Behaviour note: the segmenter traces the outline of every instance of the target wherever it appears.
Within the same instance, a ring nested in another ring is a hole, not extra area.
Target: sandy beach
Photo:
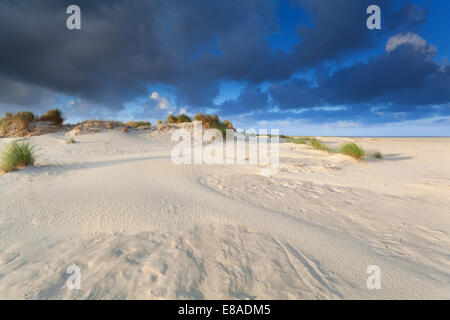
[[[170,159],[171,145],[166,136],[145,131],[123,132],[111,130],[105,132],[76,136],[77,144],[67,144],[64,131],[28,138],[35,147],[38,162],[34,166],[0,176],[0,299],[354,299],[449,299],[450,293],[450,138],[320,138],[330,147],[351,140],[367,150],[380,150],[384,156],[383,160],[358,161],[347,156],[315,150],[306,145],[280,143],[280,172],[270,177],[261,175],[257,165],[174,165]],[[68,265],[77,264],[81,271],[81,290],[69,290],[66,285]],[[381,271],[381,290],[368,290],[366,268],[377,264]],[[2,138],[0,149],[13,139]]]

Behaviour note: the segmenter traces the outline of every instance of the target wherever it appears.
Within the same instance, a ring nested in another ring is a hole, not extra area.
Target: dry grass
[[[231,122],[225,119],[223,121],[223,125],[227,127],[229,129],[233,129],[233,126]]]
[[[32,113],[27,111],[24,111],[13,114],[11,113],[6,113],[4,118],[0,119],[0,136],[4,136],[11,132],[18,136],[23,136],[27,134],[29,130],[28,126],[30,122],[36,120],[36,116]]]

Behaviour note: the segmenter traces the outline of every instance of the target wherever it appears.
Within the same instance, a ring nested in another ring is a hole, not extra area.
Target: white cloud
[[[169,109],[171,106],[170,102],[167,97],[161,97],[158,92],[153,92],[150,97],[151,98],[149,99],[155,103],[155,107],[161,109],[166,110],[164,109]]]
[[[168,97],[161,96],[158,92],[154,91],[146,102],[141,105],[140,109],[133,115],[137,119],[143,119],[141,118],[150,119],[165,119],[169,113],[176,113],[176,106],[172,105]]]
[[[413,45],[414,49],[424,54],[430,55],[434,55],[437,49],[435,46],[429,44],[422,38],[418,35],[413,33],[401,33],[391,37],[388,40],[385,48],[387,52],[391,52],[400,46],[404,44],[408,44]]]

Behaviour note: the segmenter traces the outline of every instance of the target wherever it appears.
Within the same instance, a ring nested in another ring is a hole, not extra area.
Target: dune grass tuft
[[[375,151],[373,154],[374,157],[378,159],[383,159],[383,156],[381,152],[379,151]]]
[[[336,150],[339,153],[350,156],[356,159],[361,160],[364,158],[365,154],[364,150],[360,147],[354,143],[347,143],[343,145]]]
[[[54,123],[58,125],[62,125],[63,121],[64,123],[64,119],[62,116],[62,111],[59,109],[50,109],[52,110],[48,110],[38,119],[41,121],[49,121]]]
[[[0,169],[5,172],[11,172],[18,169],[31,165],[35,164],[35,156],[33,148],[29,143],[25,142],[19,143],[14,141],[5,147],[0,156]]]
[[[151,124],[150,122],[146,121],[127,121],[129,122],[125,122],[125,126],[126,125],[133,128],[137,128],[145,126],[150,126]]]
[[[317,138],[305,137],[293,138],[295,137],[288,137],[287,136],[286,141],[287,142],[306,145],[307,144],[311,145],[314,149],[319,150],[326,151],[330,151],[330,150],[324,143],[320,142]]]
[[[177,123],[177,119],[176,116],[172,115],[174,114],[169,114],[166,120],[168,124],[169,123]]]
[[[0,135],[3,135],[7,133],[11,126],[16,130],[26,130],[29,123],[37,118],[36,117],[32,112],[24,111],[23,111],[14,114],[12,113],[6,113],[4,118],[0,119]]]
[[[286,142],[298,144],[302,144],[306,145],[308,143],[308,139],[304,137],[298,138],[290,137],[286,137],[285,140]]]
[[[285,139],[285,142],[307,145],[311,145],[311,147],[317,150],[326,151],[328,152],[339,153],[350,156],[361,161],[366,155],[365,151],[360,147],[354,143],[347,143],[341,146],[336,149],[331,149],[319,140],[313,137],[291,137],[287,136]],[[382,159],[382,155],[378,150],[376,152],[370,155],[378,159]]]
[[[177,122],[177,123],[181,123],[190,122],[192,121],[190,117],[185,114],[181,114],[176,116]]]
[[[76,142],[77,141],[73,138],[75,137],[71,137],[67,142],[69,144],[75,144]]]
[[[315,138],[309,138],[309,142],[314,149],[324,151],[330,152],[329,146],[328,148],[324,143]]]
[[[368,157],[371,157],[377,159],[381,159],[379,160],[383,159],[383,156],[381,152],[379,151],[374,151],[372,152],[367,154]]]
[[[32,130],[29,125],[32,122],[45,121],[49,121],[61,126],[64,121],[62,116],[62,112],[58,109],[47,110],[40,118],[31,112],[27,111],[23,111],[15,113],[6,113],[4,117],[0,119],[0,136],[4,136],[8,135],[13,136],[24,136],[30,133],[30,130]]]
[[[199,113],[195,115],[194,120],[197,121],[201,121],[202,123],[203,128],[208,129],[217,129],[221,132],[223,137],[226,137],[226,130],[229,129],[233,130],[234,129],[232,123],[225,119],[222,123],[217,115],[208,115],[200,113]]]

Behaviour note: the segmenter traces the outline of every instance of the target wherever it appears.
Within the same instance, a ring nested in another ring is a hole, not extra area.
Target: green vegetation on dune
[[[285,137],[285,142],[293,143],[298,144],[302,144],[306,145],[308,142],[308,138],[303,137],[299,138],[289,137]]]
[[[25,142],[19,143],[14,141],[5,147],[0,156],[0,169],[5,172],[9,172],[31,165],[35,164],[35,156],[33,148],[29,143]]]
[[[62,116],[62,111],[58,109],[47,110],[39,119],[41,121],[49,121],[54,123],[58,125],[62,125],[63,121],[64,123],[64,119]]]
[[[176,116],[175,116],[171,114],[169,114],[166,120],[168,124],[169,123],[177,123],[177,119]]]
[[[364,150],[360,147],[354,143],[347,143],[337,148],[336,152],[346,155],[350,156],[358,160],[362,160],[364,158],[365,154]]]
[[[75,144],[76,142],[77,141],[73,138],[75,137],[71,137],[67,142],[69,144]]]
[[[202,127],[205,129],[218,129],[222,134],[225,138],[227,129],[234,129],[232,124],[230,121],[226,120],[221,121],[217,115],[210,115],[199,113],[194,116],[193,121],[202,121]],[[174,115],[170,114],[166,119],[166,123],[173,124],[178,124],[188,122],[192,122],[191,118],[185,114]],[[162,121],[158,121],[158,124],[162,124]]]
[[[383,159],[383,154],[382,156],[381,152],[377,151],[375,151],[371,154],[374,158],[379,159]]]
[[[181,123],[190,122],[192,121],[190,117],[185,114],[181,114],[174,116],[176,115],[169,114],[166,120],[167,123],[177,124],[175,123]]]
[[[223,122],[222,123],[217,115],[208,115],[200,113],[199,113],[195,115],[194,120],[197,121],[201,121],[202,123],[203,128],[208,129],[217,129],[221,132],[223,137],[226,137],[226,130],[229,129],[233,129],[233,127],[232,123],[227,120],[223,120]]]
[[[309,141],[312,147],[317,150],[326,151],[330,152],[331,150],[323,143],[322,142],[315,138],[310,138]]]
[[[5,118],[0,119],[0,135],[2,135],[6,133],[10,127],[13,127],[15,131],[16,130],[25,130],[30,122],[36,120],[36,116],[32,113],[27,111],[24,111],[13,114],[14,113],[6,113],[4,117]]]
[[[29,125],[31,122],[46,121],[52,122],[60,126],[64,122],[64,118],[62,116],[62,112],[58,109],[47,110],[44,115],[38,117],[31,112],[27,111],[23,111],[15,113],[6,113],[4,117],[0,119],[0,136],[3,136],[9,134],[13,136],[23,136],[29,133],[30,128]]]
[[[309,145],[316,150],[320,150],[334,153],[338,153],[353,157],[358,160],[362,160],[366,157],[372,157],[378,159],[383,159],[381,152],[377,151],[370,153],[366,153],[361,147],[354,143],[347,143],[335,149],[330,148],[316,138],[308,137],[293,137],[285,136],[285,142],[298,144]]]
[[[176,116],[176,122],[179,123],[191,122],[192,121],[190,117],[184,114],[181,114]]]
[[[296,138],[292,137],[287,137],[285,141],[287,142],[306,145],[308,144],[315,149],[318,150],[326,151],[330,151],[330,149],[316,138],[306,137],[300,137]]]
[[[150,122],[146,121],[127,121],[129,122],[125,122],[125,125],[133,128],[137,128],[146,126],[150,126],[151,124]]]

